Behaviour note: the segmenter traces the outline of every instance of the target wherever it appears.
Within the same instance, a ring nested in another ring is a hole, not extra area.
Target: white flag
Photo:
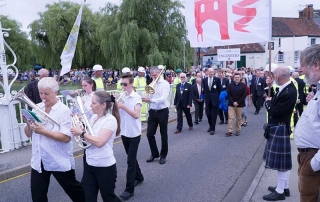
[[[61,61],[62,68],[60,73],[60,77],[61,76],[69,72],[70,72],[73,58],[75,53],[78,37],[81,21],[82,13],[82,9],[84,4],[82,4],[75,22],[71,31],[62,53],[60,57]]]
[[[189,39],[192,47],[207,47],[239,44],[254,43],[261,43],[270,41],[271,37],[271,0],[191,0],[185,0],[185,15]]]

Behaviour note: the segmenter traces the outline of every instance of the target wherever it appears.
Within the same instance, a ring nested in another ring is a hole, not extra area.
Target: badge
[[[261,83],[258,83],[258,85],[261,85]]]
[[[224,88],[226,88],[226,85],[221,86]]]
[[[217,86],[216,85],[212,86],[216,89]]]

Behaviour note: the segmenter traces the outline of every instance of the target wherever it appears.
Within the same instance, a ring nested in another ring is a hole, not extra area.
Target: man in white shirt
[[[148,120],[147,135],[148,140],[151,151],[151,156],[145,161],[149,162],[153,162],[155,158],[161,157],[160,158],[159,164],[166,164],[166,158],[168,151],[168,133],[167,135],[168,128],[169,108],[168,110],[169,104],[169,99],[168,101],[170,90],[170,84],[159,75],[160,71],[158,67],[156,66],[150,68],[150,75],[154,81],[158,77],[160,78],[155,86],[155,94],[149,94],[148,97],[142,98],[142,101],[148,102],[150,107]],[[161,151],[159,155],[159,153],[155,137],[158,125],[159,125],[160,129],[161,139]]]
[[[123,199],[127,199],[131,198],[134,194],[134,187],[142,182],[143,182],[144,178],[141,172],[139,165],[137,161],[137,152],[141,137],[141,120],[140,114],[141,110],[142,102],[140,95],[134,91],[133,86],[134,78],[130,75],[123,75],[121,86],[122,84],[123,91],[128,93],[128,97],[124,98],[124,103],[118,103],[120,113],[121,121],[121,136],[124,147],[127,154],[127,165],[128,165],[126,177],[127,179],[126,188],[124,192],[119,196]]]
[[[299,178],[299,183],[300,201],[318,201],[320,182],[320,154],[319,150],[320,146],[320,140],[319,136],[320,132],[320,97],[319,88],[315,95],[311,91],[311,95],[308,95],[307,100],[309,100],[308,104],[301,116],[294,130],[294,139],[298,148],[299,153],[297,158],[299,166],[298,172]],[[299,72],[305,75],[305,82],[309,84],[319,84],[320,78],[320,46],[318,43],[317,45],[313,45],[300,52],[300,63]]]
[[[40,96],[43,102],[39,103],[38,107],[47,113],[56,123],[52,123],[41,124],[37,122],[29,122],[25,120],[27,124],[25,128],[25,133],[27,137],[32,137],[31,182],[32,201],[44,202],[48,201],[47,196],[48,189],[50,182],[50,176],[53,175],[71,199],[73,201],[84,201],[85,199],[83,187],[75,178],[75,164],[73,154],[73,143],[71,140],[70,130],[71,126],[70,109],[66,106],[56,97],[60,87],[53,77],[44,77],[39,81],[38,85]]]

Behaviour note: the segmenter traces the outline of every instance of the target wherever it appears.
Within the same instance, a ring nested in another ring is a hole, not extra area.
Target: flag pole
[[[268,44],[269,52],[269,76],[272,77],[271,68],[271,51],[272,47],[271,49],[272,41],[271,43],[272,37],[272,0],[269,0],[269,16],[270,20],[269,35],[269,40]],[[272,96],[271,95],[271,86],[269,86],[268,91],[268,97]]]

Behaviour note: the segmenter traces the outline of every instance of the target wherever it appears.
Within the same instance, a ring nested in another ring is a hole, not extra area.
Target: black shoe
[[[224,124],[224,122],[222,120],[219,124],[222,125],[220,124]]]
[[[254,114],[255,115],[259,114],[258,113],[257,110]]]
[[[285,196],[288,197],[290,196],[290,190],[288,189],[284,189]],[[276,188],[277,187],[269,186],[268,189],[269,191],[274,192],[275,192]]]
[[[193,122],[197,125],[198,123],[198,121]]]
[[[208,132],[212,131],[211,130],[211,127],[209,127],[207,131]]]
[[[160,157],[160,159],[159,163],[161,164],[165,164],[166,162],[166,158],[164,157]]]
[[[203,119],[199,119],[199,122],[203,121],[201,120]]]
[[[148,162],[153,162],[155,158],[157,158],[159,157],[155,157],[151,155],[146,161],[146,162],[150,163]]]
[[[228,121],[226,121],[225,124],[228,124]]]
[[[125,191],[119,196],[123,199],[126,200],[130,198],[135,194],[131,193],[130,193],[126,191]]]
[[[271,194],[265,195],[264,194],[263,199],[267,201],[272,201],[285,200],[285,193],[280,194],[275,191],[276,192],[269,193]]]
[[[215,133],[215,131],[210,131],[210,135],[214,135]]]
[[[134,184],[134,188],[135,187],[144,181],[144,179],[140,180],[135,180]]]

